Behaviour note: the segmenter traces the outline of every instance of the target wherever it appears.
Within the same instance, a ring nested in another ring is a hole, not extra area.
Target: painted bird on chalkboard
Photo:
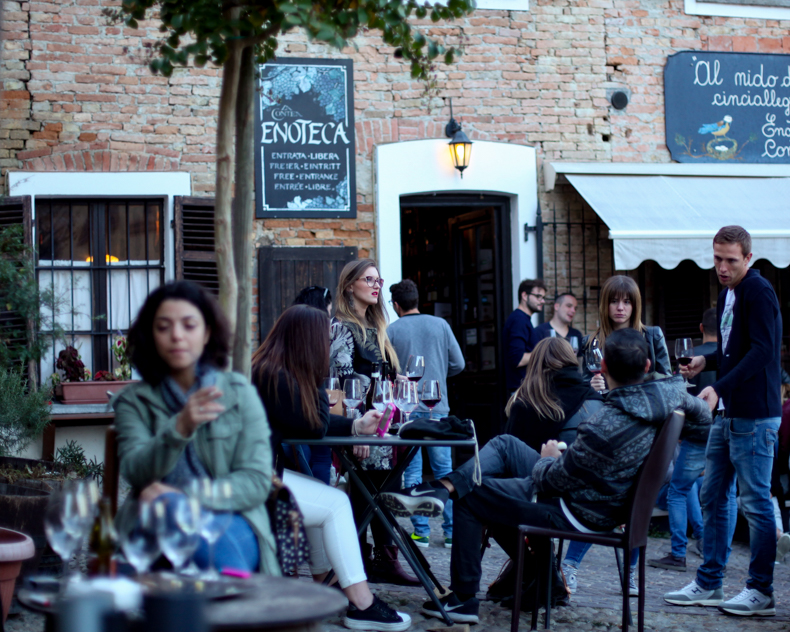
[[[732,122],[732,116],[726,115],[723,120],[716,123],[702,125],[697,132],[700,134],[706,134],[710,133],[716,137],[724,137],[730,129],[730,125]]]

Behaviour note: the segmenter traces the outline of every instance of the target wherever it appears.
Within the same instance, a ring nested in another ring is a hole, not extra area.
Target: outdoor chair
[[[685,421],[685,414],[677,409],[667,419],[657,433],[649,453],[640,469],[635,482],[630,491],[627,505],[629,514],[623,532],[597,533],[588,533],[523,525],[519,526],[516,584],[515,598],[511,623],[511,632],[517,632],[521,607],[521,598],[525,550],[525,536],[533,536],[550,539],[559,538],[557,559],[561,558],[564,539],[614,547],[618,561],[623,599],[622,632],[628,632],[630,618],[628,570],[630,566],[631,550],[639,548],[638,594],[638,632],[644,631],[645,582],[645,558],[648,530],[654,506]],[[531,630],[537,630],[541,582],[544,577],[547,582],[545,629],[550,629],[551,584],[553,556],[548,546],[548,559],[538,560],[538,564],[545,562],[545,572],[537,571],[537,588],[533,605]],[[617,549],[623,549],[624,565],[620,567]]]

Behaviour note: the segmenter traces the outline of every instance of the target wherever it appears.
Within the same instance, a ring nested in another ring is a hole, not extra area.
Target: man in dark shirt
[[[724,614],[774,616],[776,611],[772,584],[776,551],[776,536],[770,492],[773,461],[781,415],[780,384],[780,357],[782,320],[777,296],[771,284],[749,266],[752,256],[750,234],[740,226],[726,226],[713,239],[714,266],[720,283],[724,286],[717,303],[717,349],[715,354],[696,356],[680,372],[691,377],[706,369],[718,369],[717,381],[700,392],[699,397],[720,412],[710,431],[706,451],[705,478],[702,489],[704,562],[697,571],[695,580],[679,591],[664,594],[665,601],[678,605],[717,605]],[[729,527],[727,506],[729,491],[737,476],[742,511],[749,523],[751,556],[746,586],[740,594],[724,602],[722,586],[723,568],[726,563]]]
[[[576,338],[576,345],[573,350],[578,353],[583,333],[571,326],[577,307],[577,299],[573,293],[567,292],[556,297],[553,308],[553,314],[551,320],[540,325],[534,328],[531,341],[533,348],[541,340],[545,338],[558,336],[564,338],[570,342],[574,338]]]
[[[506,320],[503,337],[504,341],[505,373],[508,394],[512,394],[520,385],[524,378],[527,364],[533,348],[532,338],[533,326],[531,320],[532,315],[542,310],[545,301],[546,289],[542,280],[525,279],[520,284],[518,290],[519,303],[517,308]]]

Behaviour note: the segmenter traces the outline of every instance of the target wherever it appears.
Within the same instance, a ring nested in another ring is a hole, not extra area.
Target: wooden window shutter
[[[219,292],[219,283],[216,264],[214,229],[214,198],[205,198],[182,196],[176,196],[174,212],[175,246],[175,278],[193,281],[199,284],[216,296]]]
[[[24,233],[24,244],[32,246],[32,229],[31,196],[26,196],[0,198],[0,230],[13,226],[22,225]],[[28,343],[28,325],[19,313],[11,309],[6,296],[0,287],[0,336],[5,344],[11,349]]]
[[[281,313],[292,304],[299,291],[305,287],[313,285],[327,287],[330,291],[334,300],[339,277],[343,267],[350,261],[357,259],[357,247],[286,247],[268,246],[259,248],[259,316],[261,340],[263,340]]]

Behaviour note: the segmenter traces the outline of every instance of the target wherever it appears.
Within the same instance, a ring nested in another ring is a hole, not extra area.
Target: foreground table
[[[368,505],[358,530],[358,535],[363,534],[375,516],[379,519],[392,537],[394,542],[419,579],[431,599],[442,614],[447,625],[453,625],[440,602],[434,587],[441,593],[444,588],[430,569],[430,565],[411,538],[403,529],[386,506],[378,502],[379,494],[383,491],[393,491],[400,488],[403,472],[421,447],[452,447],[473,449],[476,444],[475,440],[404,439],[391,435],[383,438],[372,436],[325,437],[319,440],[306,440],[292,439],[284,442],[292,445],[329,446],[335,450],[346,469],[353,485],[358,489]],[[352,452],[354,445],[379,446],[387,446],[395,448],[407,448],[406,454],[399,454],[396,465],[389,473],[381,487],[377,488]]]

